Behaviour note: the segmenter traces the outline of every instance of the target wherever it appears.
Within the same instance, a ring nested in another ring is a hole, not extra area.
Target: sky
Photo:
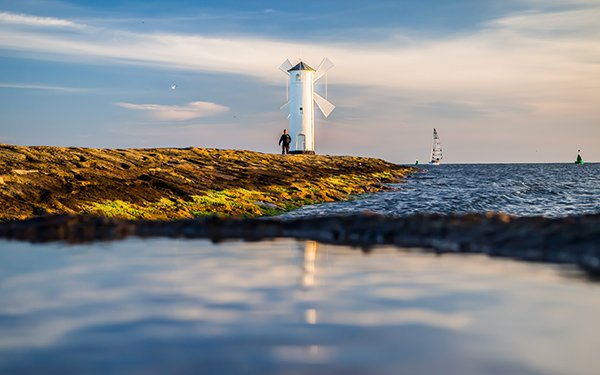
[[[278,153],[277,140],[289,121],[279,108],[286,100],[286,76],[277,68],[284,60],[303,61],[316,68],[325,56],[336,65],[327,73],[327,96],[336,108],[328,118],[318,114],[315,119],[315,145],[318,154],[372,156],[398,163],[426,162],[430,156],[433,127],[439,131],[446,163],[573,162],[580,148],[585,161],[600,161],[600,0],[484,0],[262,1],[170,1],[166,0],[116,1],[0,0],[0,144],[121,148],[134,147],[206,147],[242,149]],[[319,80],[316,91],[325,94],[325,79]]]

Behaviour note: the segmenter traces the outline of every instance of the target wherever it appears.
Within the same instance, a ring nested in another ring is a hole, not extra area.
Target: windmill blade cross
[[[314,93],[314,100],[321,111],[324,115],[326,117],[328,117],[331,112],[335,109],[335,105],[316,93]]]
[[[288,73],[289,75],[288,70],[292,68],[293,65],[292,64],[289,60],[290,59],[286,59],[279,67],[279,69],[287,75]]]
[[[334,65],[328,58],[324,58],[318,67],[314,75],[314,81],[316,81],[326,74],[330,69],[334,67]]]
[[[280,111],[286,115],[288,119],[290,116],[289,108],[290,106],[290,101],[288,101],[280,107]]]

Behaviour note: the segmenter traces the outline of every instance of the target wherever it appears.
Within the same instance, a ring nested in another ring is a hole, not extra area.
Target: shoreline
[[[345,216],[325,216],[283,219],[273,216],[305,205],[352,199],[358,195],[390,189],[386,184],[398,182],[419,169],[393,164],[380,159],[342,156],[265,154],[249,151],[194,148],[106,149],[0,145],[0,204],[4,208],[0,215],[0,239],[39,242],[63,241],[69,244],[123,239],[131,236],[143,238],[205,238],[216,242],[235,239],[251,241],[290,238],[357,247],[367,251],[378,245],[392,245],[402,248],[429,249],[437,253],[478,253],[530,261],[575,264],[595,277],[600,275],[600,214],[571,216],[559,218],[517,217],[499,213],[452,215],[423,214],[395,217],[364,213]]]
[[[258,218],[245,218],[209,217],[174,221],[126,220],[102,217],[66,215],[59,215],[22,220],[7,221],[0,224],[0,239],[24,241],[39,243],[61,241],[69,244],[121,240],[129,237],[154,238],[208,239],[217,242],[228,240],[260,241],[281,238],[291,238],[301,240],[313,240],[324,243],[357,247],[366,252],[379,245],[391,245],[401,248],[413,248],[428,249],[436,253],[479,253],[494,257],[504,257],[518,260],[576,265],[595,278],[600,277],[600,214],[575,216],[559,218],[529,217],[516,217],[503,214],[482,214],[450,215],[416,215],[404,217],[393,217],[370,214],[319,217],[282,220],[276,217]]]
[[[417,169],[412,167],[398,165],[374,158],[344,156],[268,154],[250,151],[196,148],[100,149],[92,148],[0,145],[0,204],[4,208],[0,215],[0,220],[23,219],[54,214],[80,214],[128,219],[171,220],[217,215],[251,217],[276,215],[305,205],[352,199],[356,195],[386,190],[385,184],[398,182]]]

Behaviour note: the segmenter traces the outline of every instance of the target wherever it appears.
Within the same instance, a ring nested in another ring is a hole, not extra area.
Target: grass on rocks
[[[267,154],[247,151],[194,148],[178,149],[110,149],[35,147],[0,145],[0,204],[4,208],[0,213],[0,220],[25,218],[47,214],[76,213],[130,219],[170,219],[200,217],[210,215],[237,216],[262,216],[278,214],[304,205],[348,199],[356,195],[385,189],[383,184],[397,182],[413,170],[377,159],[341,156]]]

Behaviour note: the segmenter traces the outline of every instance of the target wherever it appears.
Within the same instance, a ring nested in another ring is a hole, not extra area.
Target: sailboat
[[[584,164],[584,161],[580,154],[580,150],[578,150],[578,154],[576,159],[575,164]]]
[[[438,165],[441,163],[442,157],[442,152],[441,143],[436,129],[434,127],[433,133],[433,137],[432,154],[431,161],[428,163],[431,165]]]

